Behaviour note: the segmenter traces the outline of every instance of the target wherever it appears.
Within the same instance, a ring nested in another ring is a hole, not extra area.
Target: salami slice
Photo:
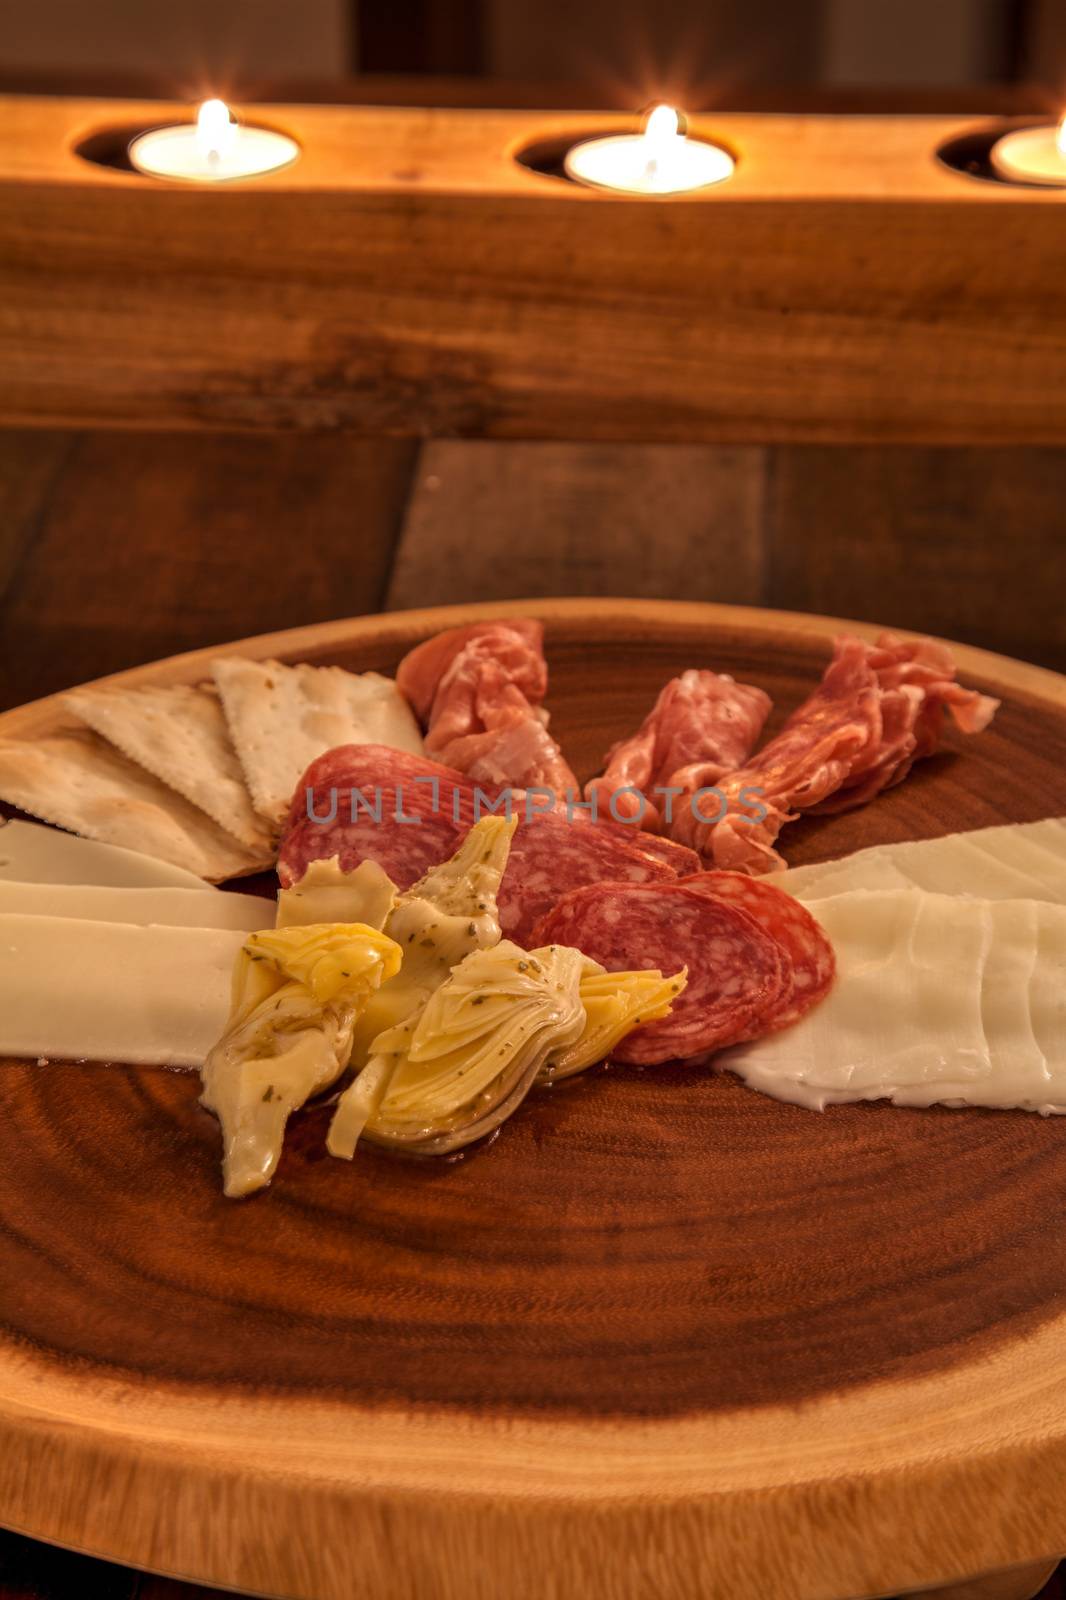
[[[498,793],[478,788],[468,777],[438,763],[382,746],[348,745],[326,753],[311,765],[298,787],[280,850],[278,871],[283,887],[298,881],[312,861],[338,855],[343,870],[349,871],[368,858],[379,863],[401,890],[409,887],[431,866],[451,855],[476,818],[493,807],[503,811]],[[669,852],[649,852],[636,842],[640,831],[619,826],[608,829],[590,823],[585,813],[546,812],[525,817],[525,796],[515,790],[511,805],[520,819],[498,899],[503,933],[520,944],[528,940],[535,923],[569,890],[605,880],[640,883],[676,881],[679,874],[670,860],[689,872],[696,859],[683,847],[671,844]]]
[[[654,834],[632,825],[600,821],[597,826],[613,834],[641,853],[654,859],[669,867],[674,874],[684,877],[701,871],[701,862],[695,851],[667,836]]]
[[[472,788],[448,767],[383,746],[347,745],[334,748],[313,762],[298,785],[279,852],[278,873],[283,888],[298,881],[312,861],[338,856],[342,870],[351,871],[367,858],[377,862],[402,891],[432,866],[450,856],[473,821]]]
[[[668,836],[651,832],[637,823],[636,819],[620,822],[601,812],[594,818],[583,807],[575,791],[567,798],[557,797],[554,807],[554,814],[577,826],[592,826],[616,838],[642,854],[668,866],[678,876],[686,876],[701,871],[701,861],[696,851]],[[518,813],[522,814],[525,790],[514,790],[515,802]]]
[[[609,970],[657,969],[668,975],[688,968],[688,981],[669,1016],[636,1029],[613,1052],[617,1060],[644,1064],[700,1059],[725,1046],[761,1032],[762,1019],[777,1015],[788,1002],[793,978],[781,944],[742,907],[678,882],[652,885],[608,883],[568,892],[538,925],[532,939],[533,948],[557,942],[575,946]]]
[[[762,1018],[759,1034],[778,1030],[797,1021],[825,996],[834,981],[836,966],[833,948],[825,932],[806,906],[769,882],[739,873],[712,871],[681,880],[695,891],[740,907],[750,914],[781,946],[792,973],[792,987],[775,1012]]]
[[[529,949],[535,926],[568,891],[606,881],[637,884],[677,882],[673,867],[632,845],[620,833],[571,821],[552,811],[522,822],[516,830],[498,898],[501,926],[504,936]]]

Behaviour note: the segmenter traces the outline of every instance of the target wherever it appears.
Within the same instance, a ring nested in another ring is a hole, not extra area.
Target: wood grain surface
[[[691,131],[724,141],[740,157],[734,178],[716,189],[663,203],[596,193],[526,168],[514,156],[532,143],[561,147],[585,135],[635,126],[613,115],[322,106],[257,106],[256,117],[293,133],[303,152],[291,169],[219,192],[157,182],[81,160],[76,149],[90,134],[181,119],[188,109],[162,102],[0,98],[0,358],[0,421],[41,425],[327,430],[414,436],[443,435],[668,442],[876,441],[1046,443],[1066,440],[1060,205],[1054,192],[974,180],[937,165],[938,145],[975,125],[957,117],[696,116]]]
[[[762,599],[767,452],[755,447],[632,445],[448,440],[423,444],[386,597],[388,608],[523,596],[627,594],[644,598],[684,597],[747,604]]]
[[[1019,1114],[850,1106],[818,1116],[761,1097],[703,1069],[603,1070],[530,1100],[492,1146],[448,1165],[409,1164],[366,1152],[349,1168],[324,1157],[320,1111],[295,1123],[272,1190],[246,1203],[220,1197],[217,1130],[188,1075],[82,1065],[39,1067],[0,1064],[0,1304],[0,1520],[25,1531],[186,1577],[312,1600],[366,1595],[624,1597],[722,1595],[827,1600],[921,1588],[1051,1557],[1066,1546],[1066,1322],[1066,1149],[1058,1122]],[[527,607],[547,621],[554,725],[579,771],[590,772],[607,742],[638,719],[665,678],[685,665],[710,664],[765,685],[782,714],[820,675],[833,622],[715,606],[542,601]],[[796,826],[789,859],[814,861],[866,843],[1061,813],[1066,745],[1066,684],[1055,675],[963,648],[966,677],[1006,698],[991,732],[940,756],[866,811]],[[334,623],[250,642],[253,652],[389,670],[409,643],[479,607]],[[203,671],[202,655],[143,668],[131,681],[189,681]],[[0,718],[0,732],[40,733],[55,714],[48,700]]]
[[[762,605],[848,616],[890,615],[898,625],[957,638],[1061,670],[1066,669],[1066,551],[1059,528],[1066,491],[1066,451],[819,447],[613,446],[496,441],[358,442],[340,434],[273,441],[249,434],[77,433],[27,429],[0,433],[0,709],[179,650],[267,631],[297,613],[308,623],[375,609],[559,595],[662,597]]]
[[[67,1600],[76,1595],[79,1600],[219,1600],[227,1592],[182,1580],[140,1572],[0,1530],[0,1600]],[[1066,1582],[1062,1565],[1042,1562],[923,1592],[923,1600],[1035,1600],[1065,1600]]]
[[[93,678],[162,654],[282,625],[295,611],[309,621],[377,609],[383,597],[417,450],[408,441],[363,441],[313,435],[294,437],[0,433],[0,496],[6,483],[11,504],[6,531],[0,519],[0,694],[11,703],[40,695],[69,682],[69,672]]]

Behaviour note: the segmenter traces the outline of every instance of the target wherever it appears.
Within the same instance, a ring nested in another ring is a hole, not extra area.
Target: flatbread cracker
[[[259,869],[257,859],[201,811],[89,731],[77,729],[32,742],[0,739],[0,798],[28,813],[85,837],[137,851],[187,869],[213,883]]]
[[[256,662],[240,657],[226,657],[212,663],[212,671],[220,693],[230,731],[256,809],[275,831],[282,827],[297,784],[310,763],[327,750],[343,744],[379,743],[416,754],[423,754],[421,735],[413,713],[393,681],[376,673],[353,674],[337,667],[287,666],[275,661]]]
[[[268,831],[252,806],[241,768],[230,739],[222,707],[213,686],[170,685],[129,688],[83,688],[64,696],[64,704],[73,714],[136,763],[198,807],[254,854],[264,867],[272,864],[273,854]]]

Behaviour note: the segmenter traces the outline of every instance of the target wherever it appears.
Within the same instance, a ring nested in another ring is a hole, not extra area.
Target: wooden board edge
[[[210,676],[210,662],[219,657],[245,654],[258,659],[276,656],[293,662],[344,647],[356,628],[363,639],[375,642],[408,641],[414,632],[424,636],[474,620],[487,620],[497,616],[529,615],[545,621],[580,618],[624,624],[675,622],[678,626],[743,627],[747,632],[772,634],[788,633],[830,639],[840,632],[853,632],[871,640],[891,626],[815,614],[703,602],[568,598],[500,601],[390,612],[301,626],[189,651],[93,680],[93,688],[199,682]],[[1066,678],[1054,671],[947,639],[961,673],[1059,706],[1066,705]],[[30,737],[68,718],[61,704],[61,692],[0,713],[0,737]],[[905,636],[913,636],[913,630],[899,629]]]

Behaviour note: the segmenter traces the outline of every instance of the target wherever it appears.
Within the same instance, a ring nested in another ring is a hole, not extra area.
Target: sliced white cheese
[[[206,890],[210,886],[193,872],[137,851],[86,839],[40,824],[13,818],[0,826],[0,878],[28,882],[125,887],[171,886]]]
[[[5,913],[0,914],[0,1055],[54,1059],[83,1059],[151,1065],[199,1066],[221,1034],[228,1014],[232,969],[246,934],[217,928],[147,927],[46,916]]]
[[[25,883],[0,880],[0,912],[151,926],[234,929],[249,932],[272,928],[275,915],[275,902],[261,897],[205,889],[171,888],[126,888]]]
[[[719,1062],[761,1092],[814,1109],[851,1100],[887,1098],[900,1105],[959,1104],[1066,1112],[1066,908],[1036,901],[986,900],[942,895],[911,889],[847,893],[818,901],[816,914],[837,950],[838,976],[830,995],[798,1024],[719,1056]]]
[[[835,861],[794,868],[774,876],[772,882],[807,903],[848,891],[917,887],[944,894],[966,894],[986,899],[1028,898],[1066,905],[1066,818],[1055,818],[1029,824],[1006,825],[949,835],[940,839],[912,841],[871,847]]]

